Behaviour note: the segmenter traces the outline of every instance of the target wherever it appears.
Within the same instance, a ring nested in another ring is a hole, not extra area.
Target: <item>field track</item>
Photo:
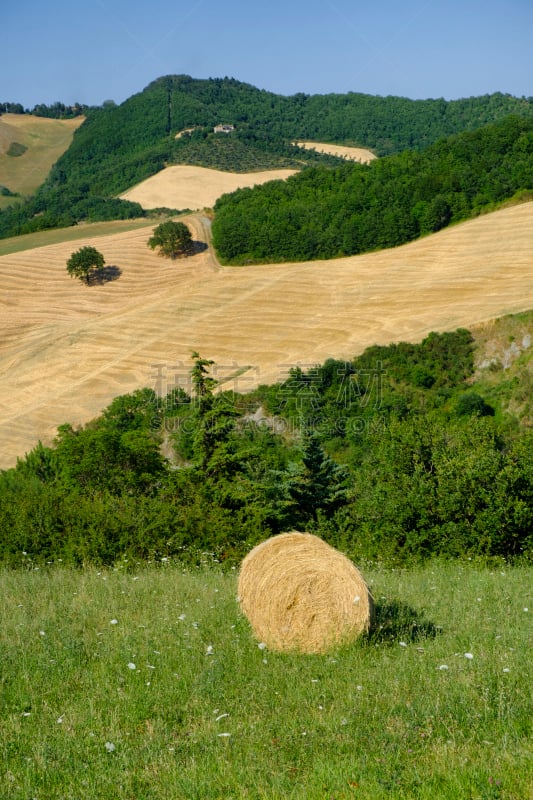
[[[83,242],[56,244],[0,257],[0,442],[0,467],[7,468],[40,440],[50,444],[60,423],[82,424],[97,415],[116,396],[147,385],[166,389],[189,372],[192,349],[238,376],[226,385],[242,392],[256,384],[280,380],[290,366],[308,367],[329,357],[350,358],[371,344],[405,340],[418,341],[431,331],[454,330],[510,313],[533,308],[533,202],[495,212],[392,250],[332,261],[221,269],[209,248],[185,260],[170,262],[151,252],[145,244],[153,226],[91,239],[89,234]],[[121,269],[121,277],[104,285],[86,286],[68,276],[65,267],[68,256],[82,244],[93,244],[104,254],[107,264]],[[209,232],[208,218],[198,214],[187,218],[196,240],[207,241]]]

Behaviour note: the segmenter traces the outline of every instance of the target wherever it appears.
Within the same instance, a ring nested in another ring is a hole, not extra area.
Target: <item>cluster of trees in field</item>
[[[335,168],[315,167],[307,169],[285,181],[270,182],[251,189],[242,189],[219,198],[215,206],[216,217],[213,226],[213,242],[222,260],[234,264],[270,261],[288,261],[338,257],[398,245],[475,215],[520,193],[525,196],[533,191],[533,120],[511,116],[495,124],[447,138],[419,152],[409,151],[374,161],[367,165],[347,164]]]
[[[533,557],[533,436],[472,386],[473,342],[468,330],[453,333],[429,335],[420,345],[405,344],[371,348],[351,362],[329,360],[321,365],[292,368],[284,381],[245,395],[229,390],[216,392],[216,365],[194,352],[189,377],[163,397],[149,387],[115,399],[96,420],[77,431],[67,424],[60,427],[54,447],[37,446],[12,469],[0,473],[0,559],[11,565],[59,559],[75,563],[113,563],[122,558],[138,559],[174,556],[191,562],[206,555],[232,563],[257,542],[280,531],[296,528],[314,531],[356,559],[378,559],[397,564],[433,556]],[[170,463],[161,455],[161,441],[174,452]]]
[[[380,97],[354,93],[342,95],[277,95],[229,78],[201,80],[182,75],[162,77],[120,105],[108,101],[99,107],[81,109],[87,118],[76,132],[69,150],[58,160],[46,182],[33,200],[0,212],[0,237],[16,235],[41,228],[72,224],[77,221],[122,218],[143,213],[141,209],[112,199],[135,184],[173,163],[186,163],[235,171],[315,164],[335,165],[341,163],[332,157],[294,148],[291,143],[299,139],[349,143],[370,148],[380,155],[399,152],[407,148],[418,150],[451,133],[477,128],[511,113],[526,117],[533,116],[533,100],[499,94],[454,101],[434,100],[414,101],[406,98]],[[214,134],[214,126],[222,122],[234,124],[235,130],[230,134]],[[178,133],[191,129],[191,134],[175,138]]]

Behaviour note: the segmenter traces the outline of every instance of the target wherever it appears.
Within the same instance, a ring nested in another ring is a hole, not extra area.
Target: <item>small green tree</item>
[[[84,246],[71,255],[67,263],[67,270],[71,277],[76,277],[89,283],[91,271],[94,269],[102,269],[105,263],[104,256],[95,248],[91,246]]]
[[[152,249],[159,248],[160,254],[170,258],[174,258],[191,253],[193,249],[193,242],[191,233],[188,227],[183,223],[170,220],[162,223],[154,229],[153,234],[148,241],[148,246]]]

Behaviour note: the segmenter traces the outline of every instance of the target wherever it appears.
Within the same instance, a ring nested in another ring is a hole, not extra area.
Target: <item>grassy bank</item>
[[[533,609],[531,568],[477,568],[471,565],[435,564],[410,570],[365,569],[377,603],[377,626],[370,639],[326,656],[280,656],[259,647],[238,609],[235,572],[223,575],[208,568],[184,571],[176,564],[164,562],[134,569],[76,571],[58,567],[0,572],[1,780],[3,798],[73,799],[234,798],[424,798],[528,800],[533,794],[531,641]]]

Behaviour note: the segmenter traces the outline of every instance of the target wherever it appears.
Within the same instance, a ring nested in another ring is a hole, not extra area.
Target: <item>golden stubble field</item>
[[[195,210],[213,207],[216,201],[222,194],[232,192],[239,188],[251,187],[274,179],[285,179],[298,170],[284,169],[245,173],[234,173],[201,167],[186,165],[175,165],[164,169],[122,194],[120,198],[138,203],[145,209],[167,207],[173,209],[188,209]]]
[[[97,415],[114,397],[146,385],[166,390],[188,374],[193,349],[216,362],[229,377],[226,386],[240,391],[283,378],[290,366],[309,367],[331,357],[350,358],[371,344],[420,339],[433,330],[441,331],[482,322],[505,314],[533,308],[533,203],[525,203],[483,216],[396,249],[332,261],[236,268],[220,268],[210,248],[182,261],[168,262],[147,248],[146,243],[153,226],[91,238],[89,225],[84,241],[55,244],[0,257],[1,313],[0,368],[0,467],[7,468],[40,440],[50,444],[60,423],[82,424]],[[68,256],[82,244],[94,244],[111,264],[123,271],[119,279],[100,286],[86,286],[68,276],[65,267]],[[209,220],[199,213],[186,218],[197,241],[209,241]]]

